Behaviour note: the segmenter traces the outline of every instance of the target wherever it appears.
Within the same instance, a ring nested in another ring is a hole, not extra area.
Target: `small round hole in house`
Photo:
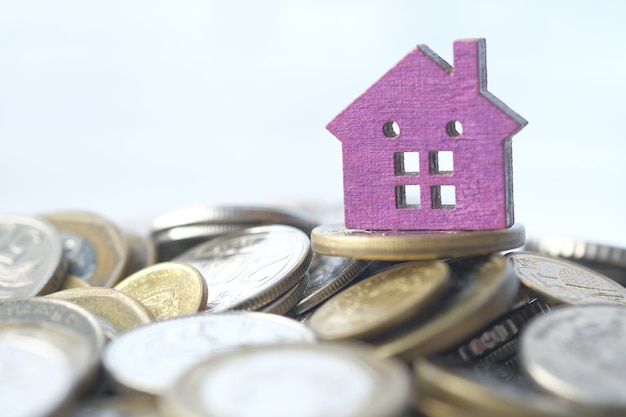
[[[400,133],[400,129],[398,124],[394,121],[387,121],[383,126],[383,134],[388,138],[396,138]]]
[[[460,121],[456,120],[451,120],[453,121],[449,121],[446,125],[446,132],[449,137],[456,138],[463,134],[463,126]]]

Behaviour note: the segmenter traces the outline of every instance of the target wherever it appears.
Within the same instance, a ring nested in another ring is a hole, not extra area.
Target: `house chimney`
[[[477,86],[481,86],[486,89],[487,81],[486,58],[486,43],[484,38],[476,39],[458,40],[454,42],[454,75],[463,79],[467,82],[475,81]]]

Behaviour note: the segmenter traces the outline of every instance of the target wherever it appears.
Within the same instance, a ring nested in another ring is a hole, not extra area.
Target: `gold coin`
[[[151,323],[154,318],[149,309],[139,301],[121,291],[110,288],[98,287],[84,287],[80,288],[73,288],[50,294],[46,297],[70,301],[84,308],[95,316],[98,320],[103,329],[105,334],[109,339],[113,339],[119,334],[140,325]]]
[[[509,309],[519,287],[519,281],[513,276],[507,273],[507,261],[500,254],[492,254],[492,256],[464,258],[449,262],[453,283],[458,287],[453,295],[446,298],[437,312],[426,320],[418,321],[374,341],[377,346],[377,353],[382,357],[396,356],[409,361],[419,357],[439,352],[450,348],[464,340],[482,328],[489,322]]]
[[[525,241],[525,230],[522,224],[517,223],[509,228],[494,230],[468,231],[370,230],[347,229],[339,225],[327,225],[315,227],[311,234],[311,247],[314,252],[326,255],[368,260],[430,260],[466,256],[486,254],[517,248],[523,245]]]
[[[64,241],[64,252],[69,261],[68,273],[80,277],[93,286],[111,287],[117,283],[124,273],[128,257],[128,245],[123,234],[116,225],[99,215],[93,213],[78,211],[65,211],[61,212],[48,213],[41,216],[57,227]]]
[[[446,263],[439,261],[411,262],[401,264],[367,278],[343,290],[324,303],[310,318],[309,325],[321,339],[332,340],[351,338],[365,338],[381,334],[413,317],[437,300],[447,287],[449,276],[449,269]]]
[[[200,272],[192,266],[176,262],[163,262],[143,269],[121,281],[114,288],[132,296],[136,298],[148,307],[157,320],[161,320],[181,315],[196,313],[206,307],[208,291],[206,282]]]

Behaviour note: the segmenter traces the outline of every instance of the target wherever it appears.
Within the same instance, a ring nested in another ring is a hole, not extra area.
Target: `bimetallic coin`
[[[81,306],[93,314],[101,326],[105,335],[109,340],[114,339],[117,335],[140,325],[151,323],[154,319],[153,315],[146,306],[134,298],[120,291],[111,288],[97,287],[85,287],[64,290],[50,294],[46,297],[70,301]]]
[[[626,415],[626,355],[626,307],[621,305],[601,304],[563,306],[555,309],[548,314],[538,317],[530,322],[521,334],[520,360],[523,368],[542,387],[573,402],[598,408],[611,415]]]
[[[207,301],[207,286],[203,277],[197,269],[189,265],[175,262],[163,262],[143,269],[119,282],[114,288],[135,298],[145,305],[152,313],[157,320],[161,320],[181,315],[192,314],[204,309]]]
[[[163,394],[186,369],[220,352],[260,344],[307,342],[315,342],[315,337],[312,331],[296,321],[276,315],[256,312],[233,311],[181,317],[155,323],[137,328],[123,334],[109,344],[103,355],[103,364],[108,373],[122,386],[138,391],[157,395]]]
[[[388,261],[431,260],[474,255],[482,255],[521,247],[525,241],[525,229],[521,224],[517,223],[506,229],[479,231],[429,231],[367,230],[347,229],[340,225],[328,225],[315,227],[311,234],[311,242],[312,250],[323,255],[339,256],[358,259]]]
[[[522,284],[547,301],[556,304],[612,303],[626,305],[626,288],[607,277],[573,262],[537,253],[523,252],[514,252],[506,255],[514,273],[518,277]]]
[[[1,215],[0,220],[0,299],[21,298],[44,294],[58,290],[62,284],[67,265],[63,258],[61,239],[58,232],[50,223],[33,217],[14,215]]]
[[[88,385],[90,379],[94,377],[104,340],[102,332],[95,319],[84,309],[69,302],[38,297],[0,301],[0,408],[4,416],[36,416],[51,415],[58,410],[73,396],[83,391]]]
[[[309,272],[310,275],[307,286],[302,299],[293,310],[293,314],[298,315],[310,310],[329,298],[343,288],[363,272],[370,263],[369,261],[361,261],[354,259],[341,257],[320,255],[314,252]]]
[[[239,351],[222,354],[195,366],[184,374],[170,391],[160,398],[160,406],[165,416],[258,417],[291,417],[295,416],[318,417],[386,417],[397,416],[407,408],[410,391],[410,379],[406,367],[393,360],[383,360],[375,358],[371,350],[364,346],[332,343],[322,344],[259,346]]]
[[[454,287],[452,294],[446,295],[440,303],[437,311],[432,314],[380,337],[372,342],[377,346],[377,354],[383,357],[396,356],[409,361],[419,357],[448,350],[469,337],[501,314],[509,309],[519,287],[519,282],[507,272],[507,262],[499,253],[484,257],[461,258],[448,262],[451,269],[451,281]]]
[[[94,286],[112,287],[122,276],[125,270],[128,259],[128,246],[125,237],[116,225],[101,216],[93,213],[78,211],[65,211],[63,212],[47,213],[42,216],[58,228],[65,237],[65,252],[70,264],[69,269],[70,274],[78,276]]]
[[[219,237],[197,246],[175,258],[174,261],[190,264],[199,270],[207,282],[209,295],[206,310],[214,312],[231,309],[254,310],[274,300],[301,280],[308,268],[311,259],[310,242],[307,236],[300,230],[290,226],[277,225],[250,228]]]
[[[436,301],[447,288],[449,277],[449,269],[446,263],[440,261],[404,263],[367,278],[341,291],[318,308],[307,323],[321,339],[332,340],[351,338],[367,338],[385,333],[412,318]]]

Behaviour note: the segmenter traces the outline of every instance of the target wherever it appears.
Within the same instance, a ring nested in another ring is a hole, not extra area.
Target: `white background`
[[[489,90],[530,122],[513,140],[516,218],[525,225],[529,236],[567,235],[626,247],[623,215],[626,204],[626,144],[624,126],[626,111],[626,3],[617,1],[509,2],[485,1],[291,1],[108,0],[4,1],[0,2],[0,212],[34,214],[57,209],[84,209],[98,212],[126,227],[145,232],[153,216],[196,203],[219,204],[250,204],[297,203],[335,205],[342,202],[341,143],[325,130],[325,124],[414,47],[423,42],[452,64],[452,42],[457,38],[486,37]]]

